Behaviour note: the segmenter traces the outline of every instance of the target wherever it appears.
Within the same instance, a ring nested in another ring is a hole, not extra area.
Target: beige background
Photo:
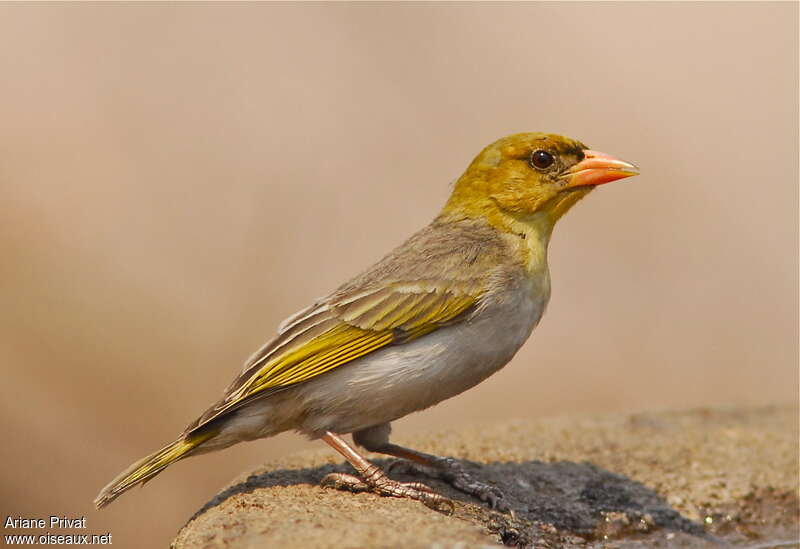
[[[553,294],[549,311],[533,338],[508,368],[471,392],[396,424],[397,433],[506,418],[735,404],[787,403],[798,399],[797,3],[335,5],[89,5],[5,4],[0,6],[0,358],[2,372],[1,516],[87,515],[89,533],[112,532],[116,547],[164,547],[186,519],[231,477],[265,459],[309,445],[293,434],[185,462],[98,514],[90,503],[100,487],[126,465],[171,439],[221,392],[246,356],[272,334],[278,321],[359,271],[432,218],[447,196],[449,184],[485,144],[507,133],[536,130],[563,133],[639,165],[644,175],[604,187],[575,208],[558,226],[551,247]]]

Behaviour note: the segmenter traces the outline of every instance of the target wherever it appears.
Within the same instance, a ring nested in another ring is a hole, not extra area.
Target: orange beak
[[[601,152],[590,150],[583,150],[585,158],[567,171],[560,177],[567,180],[567,188],[591,185],[599,185],[639,174],[639,169],[634,165],[623,161]]]

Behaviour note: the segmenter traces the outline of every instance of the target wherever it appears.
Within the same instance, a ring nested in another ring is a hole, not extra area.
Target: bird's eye
[[[530,163],[535,169],[543,170],[551,166],[555,160],[552,154],[544,150],[536,150],[531,154]]]

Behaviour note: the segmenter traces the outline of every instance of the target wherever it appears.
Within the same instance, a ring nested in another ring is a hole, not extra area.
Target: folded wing
[[[243,372],[227,389],[222,399],[187,428],[186,434],[190,434],[251,400],[315,378],[386,346],[408,342],[465,317],[476,304],[479,297],[469,285],[422,282],[410,284],[396,283],[376,289],[343,296],[337,294],[319,302],[289,318],[281,326],[278,336],[256,352],[246,363]]]

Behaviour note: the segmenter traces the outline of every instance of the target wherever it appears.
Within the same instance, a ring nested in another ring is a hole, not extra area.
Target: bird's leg
[[[489,484],[478,481],[466,472],[461,464],[453,458],[436,456],[400,446],[391,443],[387,443],[374,451],[404,459],[406,462],[398,462],[391,468],[402,467],[408,470],[421,473],[431,477],[443,480],[459,490],[475,497],[486,503],[492,508],[504,512],[510,512],[510,508],[504,497],[503,493],[497,488]]]
[[[390,479],[381,469],[371,463],[340,437],[332,432],[327,432],[320,438],[340,453],[356,470],[360,477],[341,473],[331,473],[322,479],[321,486],[356,492],[373,491],[381,495],[408,498],[418,500],[430,507],[437,508],[443,504],[452,507],[452,502],[439,494],[424,484],[416,482],[410,483],[404,483]]]
[[[395,471],[399,467],[403,467],[407,471],[412,471],[443,480],[459,490],[488,503],[490,507],[505,512],[510,512],[511,508],[505,500],[503,493],[495,487],[476,480],[469,475],[458,461],[452,458],[433,455],[396,445],[389,442],[391,426],[387,423],[378,425],[353,433],[354,442],[372,452],[380,453],[400,458],[407,461],[397,462],[391,466]]]

